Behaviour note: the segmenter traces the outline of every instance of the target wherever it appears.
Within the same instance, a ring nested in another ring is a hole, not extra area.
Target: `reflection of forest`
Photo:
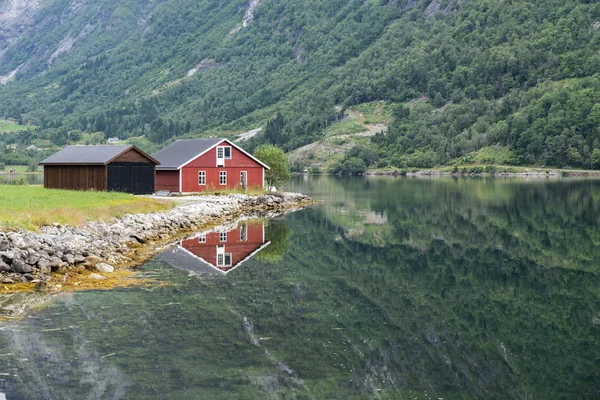
[[[536,183],[472,180],[353,180],[316,182],[332,192],[332,203],[289,215],[286,220],[270,221],[264,232],[272,254],[261,260],[263,251],[226,277],[211,276],[198,280],[154,260],[142,270],[175,285],[101,293],[80,293],[60,302],[19,324],[19,334],[44,345],[43,358],[19,349],[1,360],[17,375],[0,384],[0,390],[21,398],[47,392],[58,398],[86,397],[92,390],[107,397],[121,389],[127,398],[433,398],[456,399],[485,398],[598,398],[600,377],[600,282],[598,271],[598,225],[600,193],[597,182]],[[348,227],[334,210],[342,208],[352,215],[384,214],[388,225],[376,225],[381,232],[381,242],[347,234]],[[104,391],[88,382],[95,372],[106,378]],[[7,334],[0,332],[0,349],[10,348]]]
[[[541,267],[558,267],[600,272],[600,181],[582,180],[563,181],[484,179],[397,179],[381,178],[336,180],[328,177],[323,177],[312,184],[326,186],[328,198],[324,209],[329,221],[343,228],[349,238],[367,244],[404,244],[426,251],[435,239],[469,248],[497,249],[515,258],[525,258]]]

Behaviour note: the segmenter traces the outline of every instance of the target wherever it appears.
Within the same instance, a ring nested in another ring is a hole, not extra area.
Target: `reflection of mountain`
[[[246,221],[241,223],[234,228],[220,227],[208,232],[203,232],[192,237],[181,241],[176,247],[161,254],[159,258],[176,268],[202,274],[209,273],[220,273],[225,274],[238,267],[270,244],[265,239],[265,227],[263,221]]]
[[[346,226],[332,222],[335,209],[327,204],[290,214],[285,219],[265,222],[266,239],[272,243],[226,279],[193,279],[155,259],[140,269],[144,274],[174,284],[103,292],[83,292],[55,302],[19,323],[16,332],[18,343],[39,343],[35,348],[15,344],[15,338],[0,325],[0,390],[10,399],[48,398],[49,389],[59,399],[113,398],[142,399],[301,399],[599,399],[600,390],[600,291],[599,255],[600,231],[600,181],[573,181],[526,184],[500,180],[330,179],[320,179],[354,215],[385,214],[391,235],[381,244],[372,244],[346,236]],[[307,192],[307,187],[289,189]]]

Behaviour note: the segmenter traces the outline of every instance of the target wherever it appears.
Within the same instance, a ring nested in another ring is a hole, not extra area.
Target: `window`
[[[232,253],[221,253],[223,254],[218,254],[217,259],[217,266],[221,267],[226,266],[231,266],[232,264]]]
[[[232,253],[225,253],[225,246],[223,245],[217,245],[217,266],[220,267],[231,266],[232,264]]]
[[[227,240],[227,232],[221,232],[219,236],[220,243],[221,242],[226,242]]]
[[[198,185],[206,185],[206,171],[199,171],[198,174]]]
[[[217,158],[220,159],[231,159],[232,157],[232,150],[231,146],[218,146],[217,149]]]
[[[219,175],[220,179],[219,178],[220,185],[226,185],[227,183],[227,172],[225,171],[220,171]]]
[[[198,237],[198,242],[201,243],[206,243],[206,235],[202,235]]]
[[[228,146],[226,147],[224,147],[224,158],[227,159],[231,159],[232,157],[232,148]]]

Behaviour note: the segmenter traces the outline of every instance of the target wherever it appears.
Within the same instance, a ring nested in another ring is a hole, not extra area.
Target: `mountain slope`
[[[260,142],[272,142],[289,151],[320,139],[343,117],[346,108],[379,100],[393,105],[393,121],[387,134],[375,136],[346,158],[362,158],[366,165],[421,167],[468,160],[469,154],[487,146],[505,146],[511,154],[511,163],[593,166],[594,149],[600,150],[598,75],[600,71],[600,5],[588,1],[400,0],[341,1],[149,0],[48,0],[39,2],[35,12],[21,19],[21,33],[1,42],[0,73],[7,85],[0,86],[0,116],[39,127],[25,132],[0,136],[3,145],[48,141],[59,146],[71,141],[96,142],[106,137],[134,138],[145,147],[155,147],[175,137],[233,133],[262,127],[266,128],[245,144],[251,148]],[[277,115],[276,123],[266,124]]]

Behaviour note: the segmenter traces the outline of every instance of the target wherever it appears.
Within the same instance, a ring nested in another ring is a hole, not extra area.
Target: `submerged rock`
[[[95,266],[95,267],[98,272],[109,273],[113,273],[114,271],[114,267],[108,264],[104,263],[100,263]]]

